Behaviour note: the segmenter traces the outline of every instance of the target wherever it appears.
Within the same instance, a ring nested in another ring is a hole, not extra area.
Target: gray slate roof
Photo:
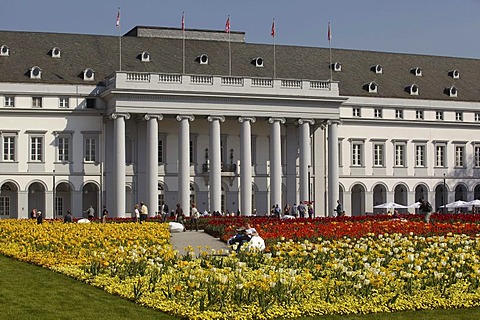
[[[357,96],[456,101],[480,101],[480,86],[477,79],[480,74],[480,60],[474,59],[337,49],[332,49],[333,62],[339,61],[342,65],[342,72],[333,72],[333,80],[339,81],[340,95],[345,96]],[[95,83],[101,84],[106,77],[119,69],[119,37],[111,36],[29,32],[0,31],[0,46],[5,45],[10,48],[10,57],[0,57],[0,82],[64,84],[91,84],[82,80],[82,71],[89,67],[95,71]],[[122,41],[122,71],[169,73],[182,73],[182,39],[175,39],[123,36]],[[329,49],[293,46],[276,45],[276,78],[322,80],[330,79]],[[228,42],[220,41],[186,40],[186,74],[228,75]],[[232,75],[273,78],[273,46],[269,44],[256,44],[231,42],[232,60]],[[29,70],[34,66],[39,66],[42,70],[42,80],[29,79]],[[419,86],[419,96],[412,96],[404,89],[413,83]],[[363,86],[372,81],[378,85],[378,93],[368,93]],[[458,90],[458,98],[449,97],[443,90],[454,85]],[[209,58],[209,65],[200,65],[195,59],[202,54],[207,54]],[[251,63],[255,57],[263,57],[265,66],[259,69]],[[61,59],[51,58],[49,53],[55,47],[61,48]],[[151,62],[141,62],[139,56],[144,50],[151,54]],[[416,77],[410,70],[419,66],[423,71],[423,77]],[[375,74],[370,68],[378,64],[383,67],[383,74]],[[456,68],[460,73],[460,79],[454,79],[448,73]]]

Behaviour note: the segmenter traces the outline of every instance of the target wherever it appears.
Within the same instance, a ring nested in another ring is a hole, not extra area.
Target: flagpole
[[[330,82],[334,81],[333,80],[333,73],[332,58],[331,41],[332,36],[331,34],[331,30],[330,21],[328,24],[328,34],[329,48],[329,52],[330,70]]]
[[[116,24],[118,28],[119,44],[119,71],[122,71],[122,43],[120,20],[120,7],[118,7],[118,11]]]
[[[231,47],[230,30],[230,14],[228,17],[228,35],[229,51],[229,76],[231,76]]]
[[[182,69],[184,75],[185,73],[185,15],[183,12],[182,17],[182,22],[183,40],[183,60]]]
[[[271,34],[273,38],[273,77],[275,80],[276,76],[276,51],[275,34],[275,18],[273,18],[273,20]]]

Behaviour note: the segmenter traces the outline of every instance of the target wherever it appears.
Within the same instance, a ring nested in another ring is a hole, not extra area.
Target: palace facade
[[[99,214],[104,205],[114,217],[129,217],[136,202],[144,202],[153,216],[163,201],[173,209],[178,202],[185,210],[194,201],[200,210],[265,214],[276,204],[282,207],[303,201],[314,201],[316,216],[331,215],[338,199],[343,203],[347,216],[376,212],[375,205],[390,201],[410,205],[423,196],[436,207],[455,200],[471,200],[480,198],[480,139],[475,135],[480,126],[480,60],[448,57],[335,49],[320,48],[246,43],[243,32],[232,32],[229,37],[224,32],[136,26],[122,37],[52,33],[0,31],[0,218],[26,218],[33,207],[45,212],[47,218],[62,217],[68,209],[79,218],[91,204]]]

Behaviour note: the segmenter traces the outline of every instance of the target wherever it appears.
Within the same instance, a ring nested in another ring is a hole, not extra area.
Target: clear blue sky
[[[175,27],[180,27],[182,11],[186,11],[186,28],[224,30],[227,15],[231,15],[231,31],[245,31],[247,42],[262,43],[271,43],[270,29],[274,16],[276,20],[276,44],[283,44],[322,47],[328,47],[327,34],[328,21],[332,22],[332,47],[378,51],[413,53],[480,58],[480,0],[406,0],[400,1],[378,0],[235,0],[178,0],[172,1],[150,0],[0,0],[0,30],[8,30],[115,35],[119,33],[115,26],[117,8],[121,6],[121,32],[125,32],[137,25]]]

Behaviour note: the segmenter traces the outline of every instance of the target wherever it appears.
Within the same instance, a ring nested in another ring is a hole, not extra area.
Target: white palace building
[[[480,60],[408,54],[333,49],[331,61],[329,49],[278,45],[273,45],[245,43],[245,33],[201,30],[187,30],[184,35],[182,29],[137,26],[121,37],[54,33],[0,31],[0,218],[26,218],[33,207],[43,211],[47,218],[62,217],[68,209],[79,218],[91,204],[99,213],[105,205],[113,217],[130,217],[135,203],[144,202],[153,216],[164,200],[172,210],[178,202],[185,210],[194,201],[200,210],[265,214],[272,206],[314,201],[316,216],[331,215],[338,199],[342,202],[347,215],[359,216],[374,211],[374,205],[390,201],[408,205],[423,196],[436,207],[455,200],[472,200],[480,197],[480,137],[476,133],[480,126]]]

